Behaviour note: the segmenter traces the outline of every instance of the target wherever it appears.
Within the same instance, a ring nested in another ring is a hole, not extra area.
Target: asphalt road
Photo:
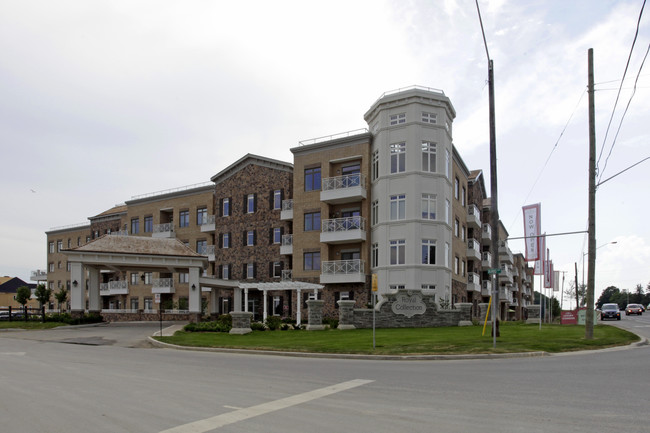
[[[158,328],[158,323],[61,329],[45,331],[0,332],[0,431],[5,432],[242,432],[464,432],[650,432],[648,413],[650,346],[546,357],[455,361],[391,361],[303,358],[154,349],[143,341]],[[650,330],[650,316],[625,317],[615,324],[647,335]]]

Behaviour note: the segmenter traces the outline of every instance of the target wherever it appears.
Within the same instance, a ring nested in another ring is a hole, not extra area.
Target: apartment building
[[[61,250],[109,234],[179,239],[191,249],[208,258],[209,265],[201,277],[205,303],[210,292],[213,314],[234,311],[233,287],[242,282],[245,286],[241,308],[260,320],[265,314],[306,317],[307,300],[316,296],[324,301],[323,314],[336,318],[339,299],[354,300],[358,308],[369,304],[371,274],[378,275],[379,295],[399,289],[422,290],[434,295],[441,308],[451,308],[458,303],[472,303],[474,317],[479,316],[479,304],[488,302],[494,280],[500,295],[499,315],[505,319],[513,308],[517,319],[523,317],[528,283],[526,263],[516,263],[506,241],[508,234],[502,224],[496,234],[490,226],[491,204],[482,170],[469,170],[453,143],[452,127],[456,112],[450,100],[441,90],[415,87],[382,94],[363,115],[369,129],[304,141],[292,149],[293,163],[247,154],[213,176],[208,183],[138,196],[89,219],[91,224],[48,231],[48,285],[70,287],[70,273]],[[101,304],[103,309],[152,310],[152,295],[160,294],[162,304],[184,311],[188,304],[188,274],[168,272],[115,272],[108,269],[101,272]],[[319,290],[292,290],[297,286],[269,284],[292,281],[318,285]],[[496,277],[488,273],[495,253],[499,259],[501,273]],[[499,239],[499,251],[491,251],[493,235]],[[254,284],[264,284],[265,289],[255,289]]]

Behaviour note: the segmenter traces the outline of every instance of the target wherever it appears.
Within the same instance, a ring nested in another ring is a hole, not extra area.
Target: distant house
[[[36,288],[36,284],[27,283],[19,278],[15,277],[3,276],[5,277],[0,277],[0,307],[20,307],[21,305],[17,302],[15,298],[18,288],[22,286],[28,286],[33,292]],[[32,299],[26,304],[30,307],[38,307],[38,301]]]

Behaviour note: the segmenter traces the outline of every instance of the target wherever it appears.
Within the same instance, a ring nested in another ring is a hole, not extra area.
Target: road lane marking
[[[0,352],[0,355],[18,356],[25,356],[26,354],[26,352]]]
[[[357,379],[315,390],[273,401],[223,414],[186,424],[162,431],[159,433],[202,433],[257,416],[287,408],[357,387],[373,382],[373,380],[368,380]]]

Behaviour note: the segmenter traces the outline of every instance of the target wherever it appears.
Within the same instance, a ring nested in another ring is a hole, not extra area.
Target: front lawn
[[[303,330],[271,331],[257,331],[244,335],[234,335],[218,332],[188,332],[180,331],[171,337],[157,337],[158,341],[184,346],[229,348],[303,352],[391,355],[504,353],[543,351],[551,353],[603,348],[628,344],[640,340],[636,335],[616,327],[605,325],[594,326],[594,340],[584,340],[585,326],[571,325],[542,325],[541,331],[538,325],[529,325],[518,323],[501,323],[501,336],[497,338],[497,347],[493,350],[493,342],[488,326],[485,337],[481,335],[482,326],[433,328],[376,329],[376,349],[373,350],[372,329],[309,331]]]

